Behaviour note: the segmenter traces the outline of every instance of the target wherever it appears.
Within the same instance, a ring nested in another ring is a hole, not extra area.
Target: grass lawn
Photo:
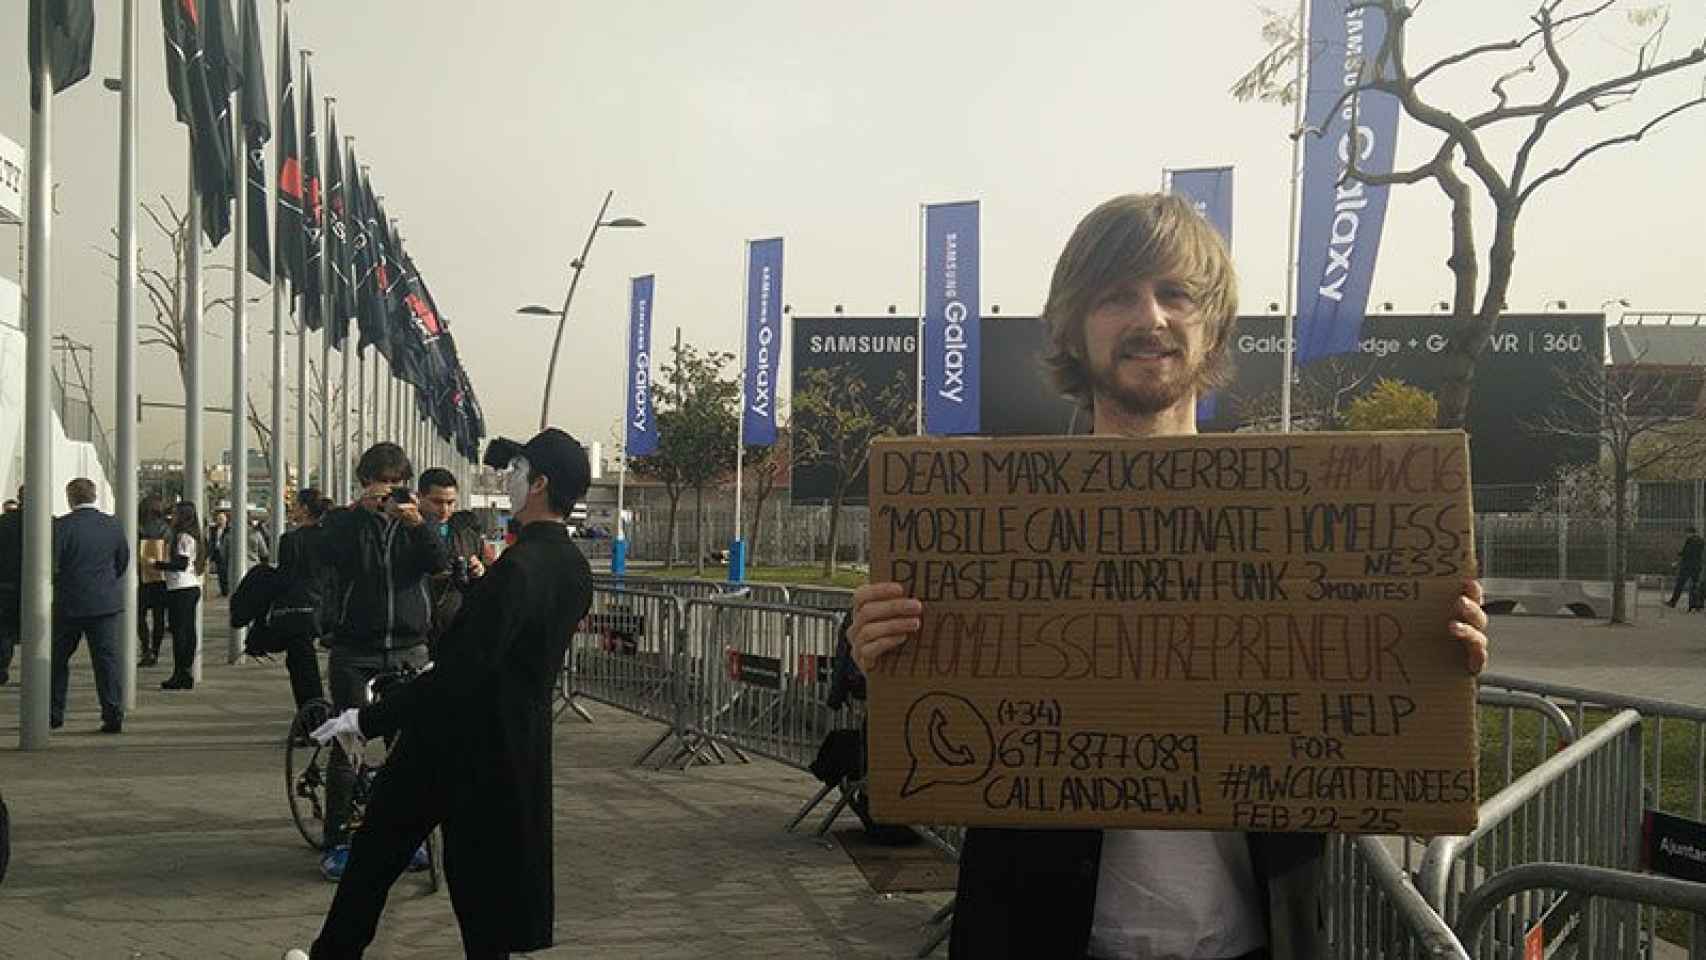
[[[807,566],[765,566],[749,567],[746,572],[748,581],[816,586],[825,586],[852,589],[864,584],[868,575],[863,571],[841,569],[830,579],[823,579],[822,568],[819,564]],[[697,575],[692,565],[667,568],[631,568],[634,575],[674,578],[692,578]],[[726,567],[706,565],[705,579],[723,580],[727,578]]]

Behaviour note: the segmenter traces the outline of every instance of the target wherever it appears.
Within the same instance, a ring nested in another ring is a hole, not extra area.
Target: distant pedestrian
[[[141,650],[138,664],[141,668],[155,666],[167,632],[168,606],[166,575],[156,564],[170,559],[170,531],[163,499],[159,494],[151,494],[142,500],[139,508],[138,581],[138,640]]]
[[[196,613],[201,597],[203,577],[207,568],[208,558],[200,521],[194,504],[186,501],[178,503],[174,510],[171,537],[172,558],[155,564],[166,573],[169,623],[173,638],[173,670],[171,676],[160,684],[162,690],[194,689],[193,666],[199,646]]]
[[[63,727],[67,699],[70,659],[82,640],[87,639],[102,715],[101,733],[115,734],[122,732],[123,700],[119,622],[124,610],[121,583],[131,559],[131,549],[121,524],[112,515],[101,512],[96,503],[96,485],[87,478],[76,478],[66,486],[66,495],[71,511],[53,521],[53,638],[51,667],[50,728]]]
[[[210,564],[215,573],[221,597],[227,596],[231,585],[228,581],[228,568],[224,550],[227,538],[229,523],[228,516],[224,511],[216,513],[212,524],[201,542],[207,552],[204,567]]]
[[[19,487],[17,497],[19,509],[0,515],[0,685],[8,684],[10,666],[21,630],[21,594],[24,487]]]
[[[8,499],[0,504],[0,515],[15,513],[20,509],[20,501],[17,499]]]
[[[1678,573],[1671,598],[1665,603],[1674,609],[1685,588],[1689,591],[1689,612],[1701,610],[1703,604],[1702,587],[1703,560],[1706,560],[1706,539],[1702,538],[1694,527],[1688,527],[1685,541],[1679,553]]]

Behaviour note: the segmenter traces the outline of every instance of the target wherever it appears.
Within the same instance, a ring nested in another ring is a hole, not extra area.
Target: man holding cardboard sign
[[[1461,434],[1195,438],[1196,395],[1228,381],[1236,280],[1221,238],[1181,199],[1131,195],[1106,202],[1081,222],[1057,263],[1047,305],[1053,381],[1091,414],[1093,438],[885,441],[872,454],[873,580],[857,592],[848,641],[871,686],[871,804],[882,820],[982,824],[966,836],[951,946],[954,957],[1093,957],[1099,960],[1317,960],[1325,954],[1318,891],[1324,833],[1459,829],[1475,815],[1473,675],[1486,665],[1485,619],[1473,573],[1466,448]]]

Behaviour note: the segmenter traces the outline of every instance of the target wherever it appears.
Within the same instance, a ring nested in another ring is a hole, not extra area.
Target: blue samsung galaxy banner
[[[925,278],[922,382],[925,433],[935,435],[977,434],[980,430],[979,204],[974,201],[928,206],[925,217]]]
[[[1354,155],[1358,171],[1383,174],[1392,171],[1401,105],[1389,94],[1368,92],[1340,101],[1346,91],[1358,85],[1379,49],[1387,26],[1383,12],[1352,0],[1312,0],[1309,18],[1309,72],[1299,244],[1296,359],[1298,363],[1355,351],[1365,316],[1386,211],[1389,187],[1369,187],[1344,175]],[[1354,112],[1357,130],[1350,129]]]
[[[768,446],[776,441],[777,421],[775,398],[782,337],[781,318],[784,244],[781,238],[749,242],[746,308],[746,329],[742,441],[745,445]]]
[[[650,389],[652,311],[654,288],[654,275],[646,275],[631,279],[630,322],[627,384],[625,396],[626,457],[646,456],[656,452],[658,437]]]
[[[1170,171],[1169,178],[1169,191],[1190,201],[1201,215],[1215,227],[1230,248],[1232,242],[1234,173],[1233,167],[1219,167]]]

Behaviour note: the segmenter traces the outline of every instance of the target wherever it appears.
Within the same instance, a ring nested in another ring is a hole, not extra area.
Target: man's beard
[[[1205,357],[1192,358],[1186,348],[1168,338],[1138,335],[1122,339],[1111,355],[1087,364],[1093,399],[1134,416],[1153,416],[1172,408],[1206,385]],[[1120,365],[1130,354],[1146,350],[1174,351],[1174,359],[1167,364],[1171,369],[1133,381],[1129,377],[1121,378]]]

